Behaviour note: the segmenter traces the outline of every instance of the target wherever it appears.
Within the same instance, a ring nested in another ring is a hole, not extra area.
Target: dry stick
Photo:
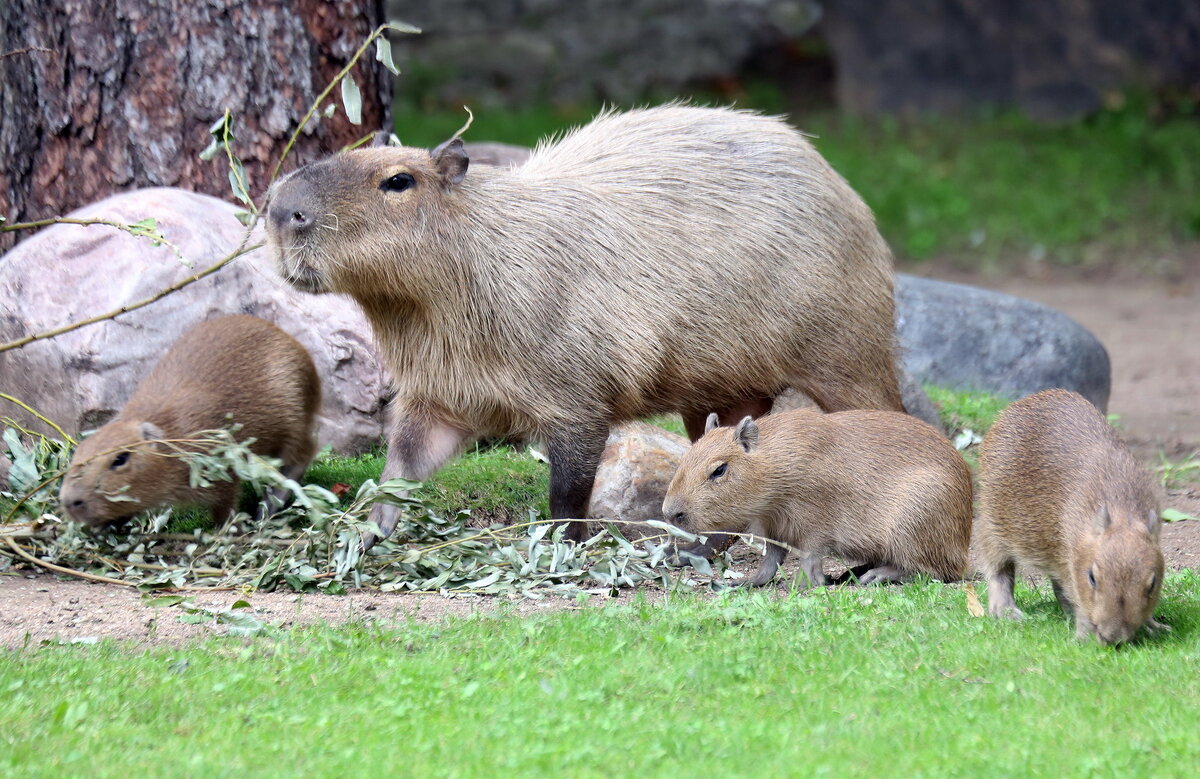
[[[138,586],[133,583],[76,570],[57,565],[40,559],[28,553],[10,538],[5,537],[8,546],[21,557],[28,561],[53,572],[74,576],[98,582],[134,587]]]
[[[243,255],[262,247],[262,243],[246,246],[251,230],[255,223],[253,221],[238,249],[215,264],[196,274],[166,288],[143,300],[123,306],[115,310],[51,330],[26,336],[4,344],[0,344],[0,352],[23,347],[32,342],[56,337],[90,325],[115,318],[121,315],[149,305],[166,296],[182,289],[213,274]]]
[[[41,53],[56,54],[56,50],[50,48],[39,46],[28,46],[22,48],[11,50],[0,54],[0,59],[23,54],[37,52]]]
[[[8,400],[36,417],[41,421],[55,430],[62,438],[73,446],[79,444],[76,440],[67,434],[55,423],[25,403],[14,397],[5,393],[0,392],[0,399]]]

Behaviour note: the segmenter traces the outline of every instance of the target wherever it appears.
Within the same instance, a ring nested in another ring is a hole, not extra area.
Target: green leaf
[[[361,124],[362,102],[361,93],[356,83],[349,73],[341,79],[341,97],[347,116],[351,124],[357,125]]]
[[[153,608],[165,608],[187,603],[191,599],[187,596],[179,595],[172,595],[158,596],[148,593],[143,593],[141,600],[142,605]]]
[[[251,604],[247,601],[243,599],[239,599],[232,604],[229,608],[230,610],[243,609],[251,608]]]
[[[1160,517],[1163,522],[1171,522],[1191,520],[1200,520],[1200,518],[1172,508],[1167,508],[1161,512]]]
[[[243,165],[239,158],[233,156],[228,176],[230,184],[234,195],[243,203],[250,205],[251,201],[248,190],[246,174]]]
[[[422,31],[417,27],[401,22],[394,21],[386,24],[385,27],[390,30],[408,34],[421,34]]]
[[[223,147],[215,139],[209,142],[211,143],[199,153],[199,158],[203,161],[207,162],[212,160]]]
[[[400,75],[400,71],[393,62],[391,42],[382,36],[376,39],[376,59],[380,62],[394,75]]]
[[[331,118],[334,114],[336,110],[336,103],[331,103],[322,111],[323,115],[326,119]]]

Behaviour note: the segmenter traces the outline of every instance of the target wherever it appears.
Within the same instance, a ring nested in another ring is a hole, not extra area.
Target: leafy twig
[[[0,391],[0,398],[8,401],[20,407],[53,429],[66,441],[73,446],[77,445],[77,441],[65,432],[62,428],[27,404],[12,396]]]
[[[414,27],[400,23],[390,22],[377,27],[350,59],[346,66],[339,71],[315,100],[289,139],[272,173],[270,181],[273,182],[278,178],[285,160],[291,151],[300,134],[319,110],[320,106],[338,85],[341,80],[347,76],[373,42],[388,30],[411,34],[415,33],[419,34],[420,30]]]

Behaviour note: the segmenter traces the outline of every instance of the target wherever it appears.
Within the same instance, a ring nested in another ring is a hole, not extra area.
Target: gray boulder
[[[1078,392],[1103,411],[1107,408],[1111,383],[1111,367],[1106,349],[1089,331],[1059,311],[1025,299],[972,286],[896,274],[897,326],[904,368],[920,381],[954,389],[982,390],[1015,399],[1049,388],[1064,388]]]
[[[288,286],[279,278],[265,249],[245,255],[218,272],[148,306],[110,320],[0,354],[0,389],[29,403],[73,435],[103,424],[121,408],[137,383],[183,331],[203,320],[225,314],[248,313],[270,320],[298,339],[311,352],[322,380],[324,395],[319,438],[342,453],[364,451],[379,442],[387,381],[372,344],[369,326],[355,302],[342,296],[305,294]],[[179,248],[189,266],[168,249],[107,226],[55,225],[27,238],[0,259],[0,343],[103,313],[149,296],[211,265],[237,247],[245,231],[234,215],[241,209],[214,198],[177,189],[155,188],[119,194],[74,212],[71,216],[133,223],[153,216],[162,235]],[[3,410],[35,430],[42,426],[15,407]]]
[[[645,423],[631,423],[614,428],[609,437],[597,472],[589,509],[589,518],[628,520],[662,519],[661,507],[671,480],[690,443],[686,438]],[[645,526],[622,525],[618,527],[629,539],[662,532]]]

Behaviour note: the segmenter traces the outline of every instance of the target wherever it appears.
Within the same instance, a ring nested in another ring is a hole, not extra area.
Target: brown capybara
[[[905,414],[877,411],[852,411],[824,414],[810,408],[773,414],[756,421],[747,416],[734,427],[719,427],[715,414],[708,419],[706,434],[687,451],[668,489],[662,508],[665,520],[696,533],[746,532],[791,546],[805,554],[801,564],[810,585],[826,584],[821,562],[828,554],[861,564],[859,582],[901,581],[918,572],[946,581],[961,579],[965,571],[972,524],[972,487],[970,469],[952,444],[932,426]],[[757,587],[770,582],[787,553],[786,547],[770,543],[763,564],[748,583]]]
[[[117,416],[78,445],[64,480],[60,496],[62,507],[75,519],[97,527],[143,510],[165,506],[192,504],[208,506],[215,520],[225,521],[236,508],[238,481],[221,481],[208,488],[190,487],[187,461],[172,453],[190,446],[173,447],[160,441],[183,441],[202,431],[241,425],[236,434],[239,440],[255,439],[250,447],[255,453],[282,459],[284,475],[299,479],[315,453],[314,419],[321,402],[320,381],[309,352],[292,337],[266,320],[243,314],[210,319],[186,331],[155,365]]]
[[[867,407],[903,411],[896,377],[891,256],[866,205],[801,134],[777,119],[731,109],[670,106],[606,114],[555,142],[544,142],[521,167],[472,166],[459,138],[431,150],[402,147],[358,149],[300,169],[273,186],[267,232],[282,275],[301,290],[350,294],[362,305],[396,385],[384,478],[425,479],[469,442],[483,436],[519,435],[545,440],[550,462],[550,507],[553,518],[583,518],[610,425],[662,412],[679,411],[692,438],[699,437],[709,411],[731,421],[767,411],[773,397],[790,386],[801,390],[828,411]],[[398,509],[380,504],[371,516],[386,536],[394,529]],[[580,538],[583,524],[573,523],[568,537]]]
[[[1081,395],[1053,388],[1014,402],[1003,411],[985,437],[980,451],[980,512],[974,539],[988,584],[989,612],[995,617],[1022,618],[1012,595],[1017,564],[1049,577],[1058,602],[1066,614],[1075,616],[1076,638],[1087,639],[1093,634],[1106,645],[1130,641],[1144,624],[1153,631],[1166,627],[1153,619],[1165,567],[1159,545],[1160,520],[1157,494],[1149,474],[1138,465],[1099,411]]]

